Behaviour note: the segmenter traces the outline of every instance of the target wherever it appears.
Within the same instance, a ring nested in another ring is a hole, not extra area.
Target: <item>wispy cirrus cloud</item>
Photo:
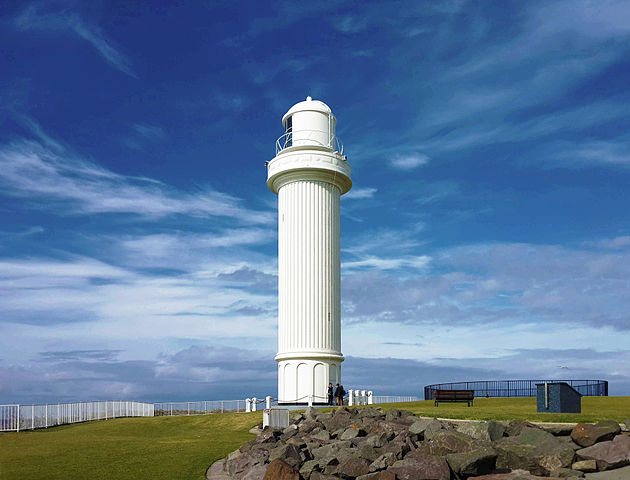
[[[194,217],[229,217],[244,223],[261,224],[271,224],[274,220],[272,213],[249,210],[241,205],[241,201],[235,197],[212,189],[208,187],[193,193],[178,191],[158,181],[143,177],[131,177],[117,174],[85,160],[51,150],[34,141],[17,141],[0,147],[0,183],[4,189],[4,194],[24,199],[26,203],[48,210],[54,205],[64,204],[67,214],[110,213],[123,213],[156,218],[172,215],[188,215]]]
[[[71,10],[63,4],[55,3],[34,2],[29,5],[11,21],[14,27],[23,31],[36,31],[52,33],[63,33],[70,32],[75,34],[90,44],[106,61],[112,67],[132,77],[137,78],[132,68],[132,64],[129,58],[119,50],[98,25],[90,23],[77,12]]]

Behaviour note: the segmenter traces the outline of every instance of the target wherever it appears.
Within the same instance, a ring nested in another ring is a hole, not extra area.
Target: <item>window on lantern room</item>
[[[285,147],[289,147],[292,146],[292,116],[289,116],[286,120],[285,125],[286,129],[285,136]]]

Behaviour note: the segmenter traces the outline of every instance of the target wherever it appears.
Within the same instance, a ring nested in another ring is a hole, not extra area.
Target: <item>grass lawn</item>
[[[225,456],[252,437],[247,431],[262,419],[262,411],[248,414],[219,414],[203,416],[177,417],[130,418],[91,422],[25,432],[0,434],[0,479],[97,479],[118,480],[203,479],[207,467],[216,460]],[[606,419],[612,419],[620,422],[630,419],[630,397],[582,397],[582,414],[536,414],[536,398],[480,398],[474,400],[474,407],[445,403],[436,408],[431,401],[377,405],[386,410],[391,407],[408,410],[423,416],[493,420],[509,420],[514,419],[556,422],[593,422]]]
[[[254,436],[247,431],[262,420],[262,412],[182,417],[122,418],[103,421],[96,421],[25,432],[9,432],[0,434],[0,479],[62,479],[121,480],[126,479],[143,480],[204,479],[207,466],[220,459]]]
[[[523,398],[475,398],[473,407],[467,407],[466,403],[441,403],[436,408],[433,401],[426,401],[378,405],[384,408],[392,407],[407,410],[421,416],[460,419],[491,420],[525,420],[543,422],[595,422],[601,420],[614,420],[621,422],[630,419],[630,397],[582,397],[582,414],[574,414],[536,413],[536,398],[531,397]]]

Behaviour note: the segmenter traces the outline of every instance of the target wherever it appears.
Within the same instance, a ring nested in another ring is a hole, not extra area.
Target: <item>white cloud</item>
[[[241,206],[241,201],[233,196],[207,188],[193,193],[177,191],[156,180],[120,175],[79,158],[74,158],[68,154],[58,154],[35,142],[20,141],[0,146],[0,184],[4,189],[4,194],[24,198],[26,203],[37,204],[39,208],[48,210],[62,203],[69,214],[110,213],[123,213],[156,218],[178,214],[196,217],[228,217],[242,223],[259,224],[272,224],[275,219],[273,213],[249,210]]]
[[[28,31],[32,30],[53,32],[64,31],[73,32],[94,47],[101,56],[113,67],[132,77],[137,78],[132,68],[131,62],[128,57],[119,51],[98,25],[90,24],[76,12],[72,12],[66,9],[52,12],[43,12],[43,3],[32,3],[13,19],[13,25],[20,30]]]
[[[427,155],[419,153],[413,153],[411,154],[401,155],[397,155],[390,159],[390,165],[394,168],[401,170],[412,170],[420,166],[427,164],[430,158]]]
[[[350,192],[343,196],[344,199],[365,199],[374,197],[375,193],[377,192],[377,188],[369,187],[362,188],[354,188],[350,190]]]

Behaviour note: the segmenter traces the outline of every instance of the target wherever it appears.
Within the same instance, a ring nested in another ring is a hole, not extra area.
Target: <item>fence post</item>
[[[373,393],[372,391],[368,391],[367,394],[367,403],[368,405],[372,405],[373,403]]]
[[[266,409],[271,409],[271,396],[266,396]]]
[[[207,401],[204,401],[204,414],[208,414],[207,403]]]
[[[19,432],[20,428],[20,406],[18,403],[17,408],[17,432]]]
[[[350,389],[348,391],[348,406],[353,406],[353,391],[354,390]]]
[[[190,415],[190,402],[187,402],[187,405],[188,415]]]
[[[171,402],[170,412],[170,416],[174,415],[173,414],[173,405]]]
[[[48,424],[48,404],[46,404],[45,407],[45,428],[47,428]]]
[[[34,429],[34,405],[32,405],[31,408],[31,429]]]
[[[258,398],[254,397],[252,399],[252,411],[257,411],[257,399]]]
[[[225,402],[221,401],[221,413],[224,413],[224,403]]]

